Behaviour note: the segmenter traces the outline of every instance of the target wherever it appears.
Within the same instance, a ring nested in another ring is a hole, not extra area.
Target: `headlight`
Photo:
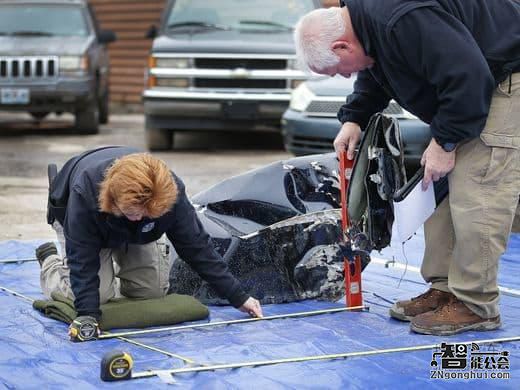
[[[161,87],[181,88],[185,88],[189,86],[189,80],[185,78],[157,78],[156,81],[156,86]]]
[[[299,111],[304,111],[315,96],[313,92],[312,93],[304,82],[298,86],[293,92],[291,96],[290,107],[292,110]]]
[[[156,58],[155,62],[155,66],[157,67],[168,68],[188,68],[190,64],[189,63],[189,59],[185,58]]]
[[[88,56],[60,56],[60,71],[84,71],[88,70]]]

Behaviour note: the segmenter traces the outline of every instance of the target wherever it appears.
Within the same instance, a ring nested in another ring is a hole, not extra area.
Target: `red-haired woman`
[[[44,294],[49,298],[54,290],[73,299],[78,316],[73,327],[91,323],[96,329],[101,312],[99,306],[114,297],[120,292],[123,296],[135,298],[154,298],[166,295],[169,285],[169,259],[167,246],[163,233],[167,236],[180,256],[223,297],[236,307],[252,316],[263,316],[259,302],[244,292],[239,283],[228,270],[226,263],[215,250],[186,195],[184,184],[161,160],[132,148],[112,146],[88,151],[69,160],[55,177],[50,177],[49,207],[48,220],[56,231],[64,257],[60,257],[54,243],[47,243],[37,248],[36,255],[41,265],[41,284]]]

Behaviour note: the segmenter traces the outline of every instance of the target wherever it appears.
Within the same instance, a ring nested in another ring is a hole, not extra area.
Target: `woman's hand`
[[[262,309],[260,304],[259,301],[252,297],[251,297],[246,300],[246,302],[238,309],[241,311],[247,313],[252,317],[260,318],[263,317]]]

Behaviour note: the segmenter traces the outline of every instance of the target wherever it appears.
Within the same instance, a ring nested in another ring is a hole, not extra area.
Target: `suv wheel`
[[[109,93],[108,91],[100,98],[99,103],[99,123],[102,124],[107,124],[109,121]]]
[[[85,108],[77,110],[75,114],[75,127],[78,133],[83,134],[97,134],[99,131],[99,109],[96,101],[88,104]]]

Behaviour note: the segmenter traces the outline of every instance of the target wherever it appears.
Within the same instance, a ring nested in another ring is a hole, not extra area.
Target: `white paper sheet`
[[[432,182],[426,191],[423,191],[421,186],[422,182],[419,182],[413,189],[401,202],[394,202],[394,217],[393,234],[397,234],[398,237],[394,237],[400,242],[403,243],[409,239],[424,223],[434,212],[436,207],[434,187]]]

